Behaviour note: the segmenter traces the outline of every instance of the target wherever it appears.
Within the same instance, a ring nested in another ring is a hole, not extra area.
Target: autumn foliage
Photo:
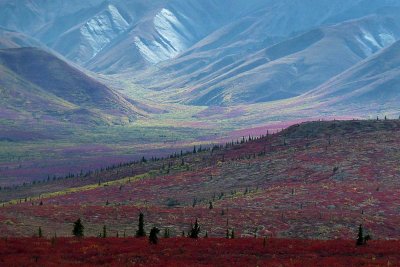
[[[261,238],[235,239],[219,239],[211,238],[194,240],[190,238],[178,238],[160,239],[158,245],[150,245],[147,239],[129,238],[87,238],[83,239],[67,238],[46,239],[30,238],[14,239],[0,239],[0,266],[95,266],[99,265],[114,266],[265,266],[398,266],[400,262],[400,241],[372,241],[366,246],[356,247],[353,240],[346,241],[340,240],[327,241],[301,240],[267,239],[265,247]]]

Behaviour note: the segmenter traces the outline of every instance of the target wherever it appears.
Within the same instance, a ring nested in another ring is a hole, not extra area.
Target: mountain
[[[98,120],[103,122],[110,121],[108,117],[120,121],[127,119],[134,120],[139,114],[144,114],[120,95],[84,73],[78,69],[46,51],[36,48],[20,48],[16,49],[0,49],[0,69],[1,73],[0,80],[2,109],[23,114],[28,114],[37,118],[41,116],[48,116],[62,120],[82,120],[86,122],[94,117]]]
[[[400,41],[396,41],[393,45],[370,57],[337,76],[334,77],[314,90],[305,94],[303,97],[306,98],[310,97],[312,101],[320,102],[321,101],[328,103],[337,107],[342,106],[350,105],[362,108],[367,106],[379,109],[385,107],[389,107],[398,108],[398,104],[400,100]]]
[[[377,1],[369,0],[358,0],[349,2],[321,0],[285,0],[277,2],[272,0],[257,1],[197,0],[158,0],[149,2],[142,0],[124,1],[120,0],[60,1],[42,2],[1,0],[0,5],[0,25],[8,29],[31,35],[71,60],[104,72],[124,70],[129,67],[135,67],[162,62],[194,50],[203,50],[212,48],[229,49],[236,54],[240,51],[253,49],[280,38],[286,38],[297,32],[306,31],[325,24],[357,18],[372,14],[382,7],[400,5],[392,0]],[[122,50],[130,53],[117,53]],[[106,55],[114,55],[107,59]]]
[[[344,71],[378,51],[390,45],[400,38],[400,24],[391,16],[378,16],[374,15],[357,20],[353,20],[332,26],[315,29],[305,33],[260,50],[241,58],[234,55],[226,55],[217,60],[209,53],[183,55],[176,59],[160,65],[153,71],[147,71],[141,77],[140,83],[154,90],[163,90],[167,95],[170,90],[172,100],[197,105],[233,105],[241,103],[249,103],[264,102],[293,97],[313,89],[334,76]],[[176,95],[176,88],[184,88],[183,93]],[[206,63],[210,59],[216,61]],[[336,60],[340,57],[344,60]]]
[[[106,74],[119,74],[117,78],[130,81],[136,85],[161,94],[163,100],[190,105],[206,105],[226,106],[273,101],[298,96],[315,88],[399,39],[400,2],[392,0],[375,1],[371,0],[339,1],[321,0],[285,0],[281,1],[265,0],[248,1],[242,0],[229,1],[225,0],[162,0],[150,1],[138,0],[126,1],[118,0],[62,1],[42,2],[1,0],[0,5],[0,26],[9,32],[0,39],[4,47],[30,46],[41,46],[54,51],[84,68]]]
[[[154,4],[155,8],[146,13],[143,17],[135,17],[133,27],[116,38],[117,42],[112,42],[88,62],[84,65],[93,70],[107,73],[130,69],[138,70],[163,62],[168,62],[184,55],[203,53],[204,58],[212,61],[198,63],[211,65],[220,61],[225,56],[231,56],[240,57],[261,47],[268,46],[299,32],[306,31],[324,24],[332,17],[346,11],[355,5],[356,1],[349,3],[345,3],[338,1],[297,1],[287,0],[278,2],[269,0],[265,1],[246,1],[242,0],[230,1],[223,1],[207,0],[203,1],[193,0],[185,1],[171,0],[158,5]],[[213,53],[214,60],[203,52]],[[115,7],[118,7],[118,2],[114,1]],[[129,7],[125,10],[130,10],[135,7]],[[377,6],[385,6],[384,2]]]
[[[25,34],[3,28],[0,27],[0,49],[11,48],[32,47],[43,47],[43,46],[40,42]]]

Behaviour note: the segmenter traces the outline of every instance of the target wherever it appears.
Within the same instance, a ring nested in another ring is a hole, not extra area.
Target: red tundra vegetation
[[[188,238],[176,238],[160,239],[158,245],[150,245],[147,238],[60,238],[46,239],[34,238],[6,239],[2,238],[0,242],[0,266],[150,266],[330,266],[400,266],[400,241],[371,241],[365,246],[355,246],[355,241],[333,240],[329,241],[305,240],[267,239],[257,238],[227,239],[204,238],[195,240]]]

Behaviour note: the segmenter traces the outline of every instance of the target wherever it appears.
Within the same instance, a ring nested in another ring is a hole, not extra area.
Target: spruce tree
[[[192,238],[197,239],[199,236],[200,231],[200,227],[198,223],[198,222],[197,218],[193,227],[193,224],[189,233],[189,237]]]
[[[107,232],[106,225],[104,225],[103,228],[103,232],[102,237],[105,238],[107,237]]]
[[[72,234],[76,237],[83,237],[84,235],[84,227],[82,223],[80,218],[75,222],[74,223]]]
[[[357,242],[356,240],[356,245],[359,246],[364,244],[364,240],[363,229],[362,225],[360,224],[358,231]]]
[[[150,232],[149,236],[149,240],[150,244],[157,244],[158,242],[158,238],[157,234],[161,231],[156,227],[153,227]]]
[[[38,237],[41,238],[43,237],[43,235],[41,227],[39,225],[38,232]]]
[[[145,237],[146,235],[146,233],[144,229],[144,217],[143,213],[140,213],[139,216],[139,220],[138,229],[136,233],[136,237]]]

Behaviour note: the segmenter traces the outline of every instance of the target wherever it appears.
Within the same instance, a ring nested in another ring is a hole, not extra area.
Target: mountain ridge
[[[78,113],[95,112],[105,113],[115,117],[117,114],[126,116],[132,119],[136,116],[146,114],[136,108],[120,95],[57,57],[39,48],[28,48],[0,49],[0,64],[4,70],[9,70],[0,79],[2,84],[7,85],[3,88],[25,92],[33,97],[30,91],[40,90],[41,95],[46,94],[51,103],[53,98],[56,102],[64,102],[64,108],[70,107]],[[23,86],[19,87],[6,79],[14,79],[13,76],[25,85],[30,84],[28,87]],[[28,96],[24,101],[32,101]],[[42,110],[46,113],[45,109]]]

